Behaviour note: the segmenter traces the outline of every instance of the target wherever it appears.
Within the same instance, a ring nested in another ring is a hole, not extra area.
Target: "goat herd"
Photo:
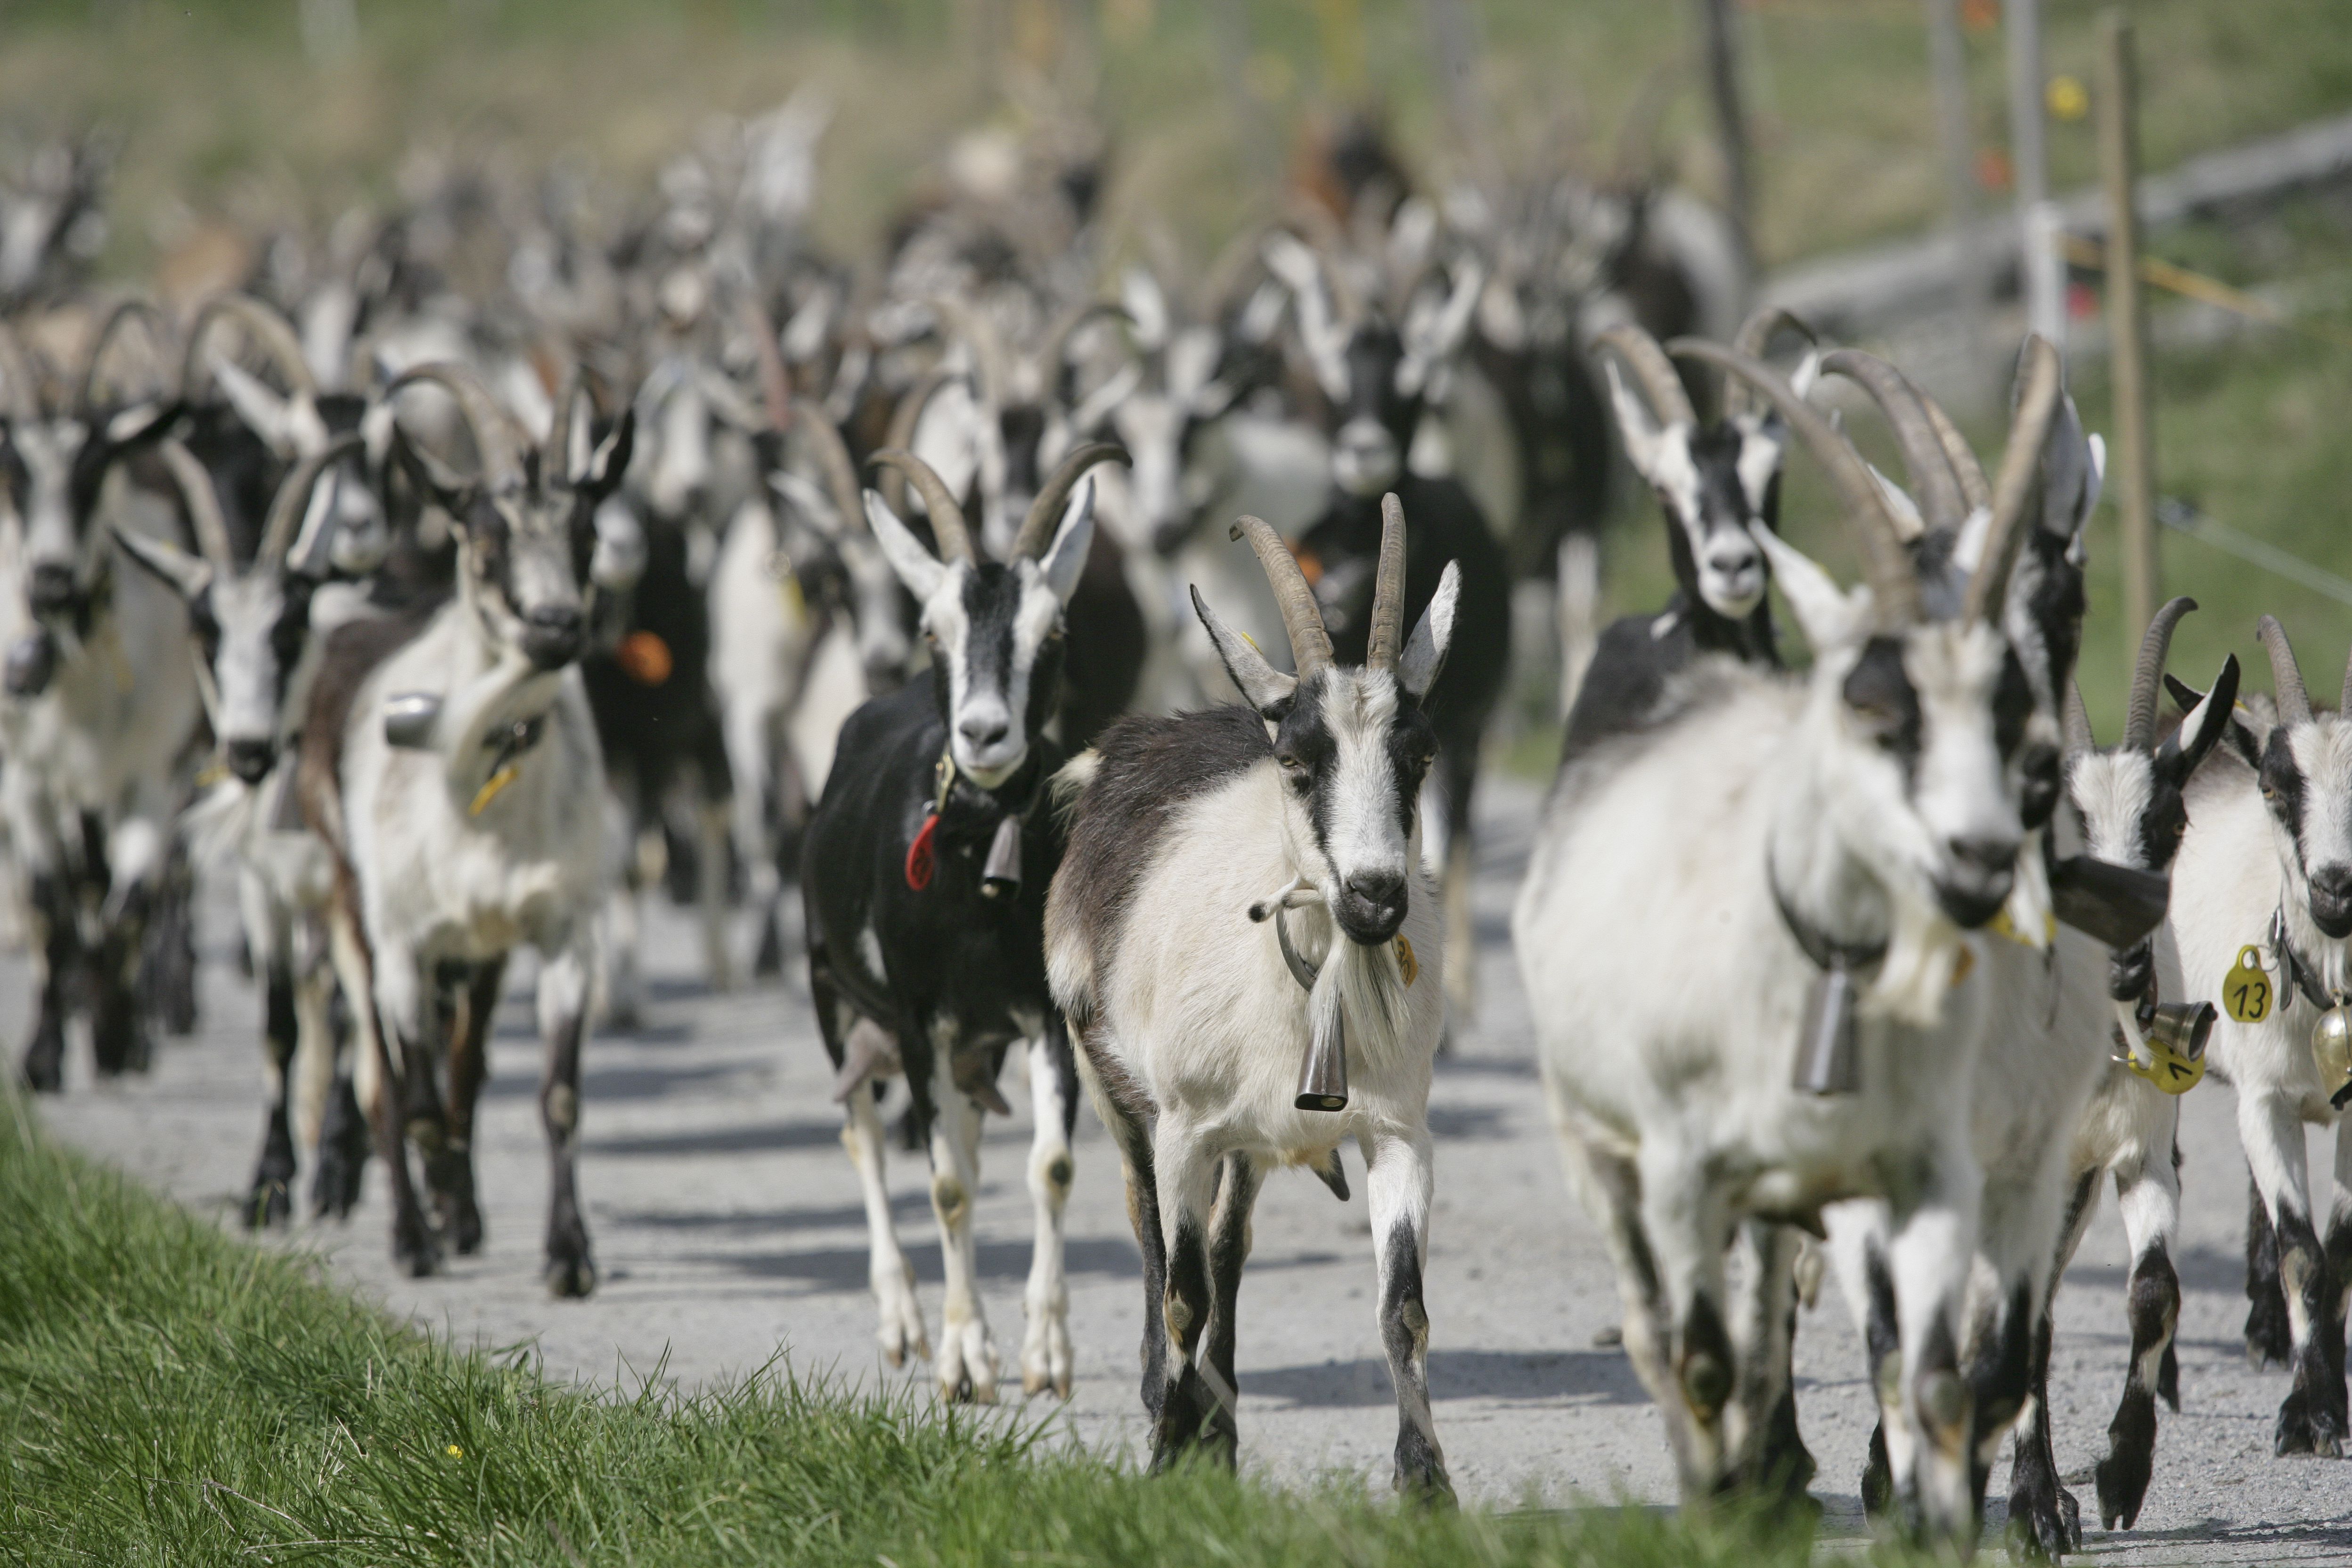
[[[2130,1239],[2129,1363],[2095,1487],[2103,1522],[2131,1524],[2150,1482],[2158,1396],[2176,1404],[2177,1098],[2210,1073],[2233,1086],[2252,1174],[2248,1349],[2292,1368],[2276,1449],[2336,1456],[2346,1439],[2347,1142],[2323,1239],[2302,1142],[2352,1096],[2352,721],[2314,708],[2281,626],[2262,623],[2276,697],[2241,696],[2234,658],[2200,693],[2164,672],[2179,598],[2147,629],[2119,744],[2098,748],[2073,686],[2102,446],[2079,426],[2055,351],[2028,340],[1996,468],[1895,367],[1771,311],[1712,342],[1625,282],[1639,234],[1588,266],[1592,192],[1430,204],[1361,155],[1227,254],[1185,309],[1162,261],[1094,296],[1102,230],[1081,168],[961,185],[910,211],[874,266],[837,267],[804,243],[810,117],[792,108],[672,168],[642,220],[599,234],[576,190],[444,174],[396,216],[269,238],[240,287],[173,310],[73,282],[26,283],[0,340],[0,773],[10,892],[38,975],[24,1081],[60,1089],[69,1017],[84,1015],[100,1075],[143,1068],[152,1028],[193,1026],[193,868],[233,873],[265,1016],[268,1118],[247,1218],[286,1220],[304,1163],[317,1212],[347,1215],[371,1153],[384,1168],[395,1258],[418,1275],[482,1243],[470,1151],[488,1031],[512,951],[536,948],[552,1292],[584,1296],[598,1278],[575,1183],[583,1032],[636,1011],[635,900],[664,882],[700,906],[711,982],[731,982],[730,904],[751,904],[760,973],[779,970],[797,887],[810,987],[867,1207],[883,1354],[929,1356],[947,1396],[993,1399],[998,1364],[974,1283],[979,1134],[1008,1050],[1027,1053],[1036,1240],[1019,1366],[1027,1391],[1071,1388],[1062,1225],[1081,1083],[1119,1150],[1145,1276],[1142,1390],[1156,1458],[1235,1455],[1235,1300],[1259,1184],[1294,1163],[1347,1196],[1339,1144],[1362,1152],[1402,1489],[1449,1490],[1425,1382],[1432,1061],[1474,1001],[1465,891],[1477,754],[1511,660],[1515,579],[1586,577],[1613,441],[1662,505],[1679,593],[1589,643],[1513,930],[1569,1179],[1614,1257],[1627,1352],[1662,1413],[1685,1497],[1808,1487],[1790,1374],[1795,1304],[1832,1266],[1865,1334],[1880,1414],[1864,1496],[1900,1529],[1969,1548],[2002,1434],[2017,1428],[2010,1518],[2031,1550],[2079,1544],[2044,1399],[2053,1288],[2111,1176]],[[890,1220],[881,1089],[903,1076],[929,1155],[947,1293],[933,1341]],[[1849,590],[1780,535],[1781,471],[1795,445],[1826,470],[1864,574]],[[1905,482],[1872,468],[1812,399],[1844,378],[1892,430]],[[1455,455],[1506,443],[1516,516],[1487,516]],[[1767,587],[1776,580],[1811,657],[1784,668]]]

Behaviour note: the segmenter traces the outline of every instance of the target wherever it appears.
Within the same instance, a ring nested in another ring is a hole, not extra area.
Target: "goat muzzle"
[[[535,608],[527,615],[521,637],[521,649],[539,669],[557,670],[579,658],[584,642],[583,619],[579,609],[572,605]]]
[[[32,699],[45,691],[55,673],[58,651],[54,637],[43,628],[21,637],[8,648],[5,664],[5,683],[7,693],[13,698]]]

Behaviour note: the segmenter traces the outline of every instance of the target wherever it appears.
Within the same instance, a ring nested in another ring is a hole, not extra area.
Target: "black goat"
[[[938,1380],[948,1397],[994,1398],[995,1357],[978,1297],[972,1220],[982,1107],[1006,1110],[992,1085],[1012,1040],[1027,1039],[1036,1124],[1028,1176],[1039,1217],[1022,1361],[1024,1388],[1069,1392],[1071,1373],[1061,1217],[1069,1185],[1076,1076],[1066,1026],[1046,987],[1042,939],[1045,899],[1063,846],[1045,788],[1065,753],[1046,734],[1065,663],[1064,613],[1076,589],[1093,536],[1091,484],[1072,500],[1082,473],[1119,450],[1090,444],[1070,454],[1039,491],[1003,564],[981,555],[944,481],[912,454],[889,448],[875,458],[914,481],[940,548],[935,558],[876,494],[865,499],[870,526],[901,580],[919,603],[932,661],[927,676],[859,708],[843,727],[827,784],[809,825],[801,873],[813,1004],[848,1113],[845,1140],[866,1192],[882,1352],[895,1365],[929,1344],[884,1188],[884,1134],[870,1079],[903,1066],[913,1095],[913,1127],[930,1139],[933,1206],[941,1230],[947,1291]]]

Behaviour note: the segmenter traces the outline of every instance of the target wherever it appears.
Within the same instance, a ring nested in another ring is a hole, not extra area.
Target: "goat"
[[[2178,1369],[2171,1344],[2180,1296],[2171,1260],[2179,1212],[2178,1099],[2204,1070],[2196,1054],[2149,1042],[2160,996],[2179,994],[2180,972],[2168,931],[2159,931],[2112,953],[2105,978],[2114,1038],[2126,1051],[2104,1069],[2073,1132],[2054,1275],[2032,1338],[2029,1414],[2018,1432],[2014,1450],[2010,1515],[2031,1549],[2048,1555],[2080,1547],[2079,1509],[2058,1479],[2047,1393],[2052,1313],[2049,1303],[2097,1207],[2097,1181],[2111,1174],[2132,1258],[2126,1294],[2131,1347],[2123,1395],[2108,1429],[2109,1447],[2094,1470],[2103,1527],[2132,1526],[2151,1479],[2158,1394],[2178,1410]],[[2234,655],[2226,661],[2208,700],[2176,733],[2158,741],[2155,701],[2172,628],[2195,602],[2177,597],[2160,610],[2145,635],[2134,673],[2122,743],[2099,751],[2075,692],[2066,720],[2066,784],[2090,854],[2110,864],[2160,873],[2168,870],[2188,822],[2181,792],[2224,733],[2240,678]]]
[[[1874,1370],[1897,1482],[1926,1531],[1966,1543],[1975,1531],[1969,1390],[1960,1376],[1958,1314],[1982,1177],[1952,1104],[1964,1102],[1993,1000],[1961,959],[2011,894],[2023,832],[2013,766],[2032,695],[2000,623],[2014,545],[2061,395],[2055,353],[2036,339],[1978,573],[1937,618],[1878,483],[1825,421],[1765,367],[1740,353],[1685,341],[1677,351],[1717,365],[1760,391],[1832,475],[1862,547],[1868,589],[1849,596],[1811,561],[1765,530],[1755,531],[1817,655],[1803,685],[1723,659],[1693,665],[1647,726],[1568,763],[1547,805],[1512,924],[1571,1187],[1605,1232],[1619,1275],[1629,1356],[1661,1408],[1686,1500],[1705,1498],[1727,1479],[1764,1481],[1789,1316],[1773,1311],[1736,1349],[1722,1310],[1724,1243],[1743,1220],[1759,1257],[1763,1300],[1785,1296],[1796,1251],[1786,1220],[1817,1225],[1822,1205],[1852,1196],[1883,1196],[1892,1208],[1893,1358]],[[1633,906],[1593,891],[1640,885],[1656,892]],[[1712,940],[1696,973],[1690,940],[1696,931]],[[1876,969],[1858,1001],[1854,972]],[[1694,868],[1661,885],[1662,867]]]
[[[552,1169],[544,1279],[556,1296],[587,1295],[597,1279],[576,1190],[580,1049],[594,963],[593,917],[603,869],[603,771],[577,662],[587,631],[580,584],[593,541],[593,515],[625,471],[635,420],[627,409],[593,446],[581,395],[566,395],[545,448],[527,454],[516,425],[468,369],[442,363],[405,372],[384,394],[431,382],[453,396],[479,458],[479,477],[464,479],[421,452],[403,452],[454,521],[460,546],[456,595],[396,623],[354,622],[331,640],[305,722],[298,779],[305,819],[336,857],[330,936],[338,975],[360,1026],[359,1091],[391,1183],[394,1261],[419,1277],[439,1267],[439,1242],[412,1184],[404,1142],[418,1142],[441,1231],[463,1253],[479,1247],[483,1229],[474,1194],[471,1134],[489,1026],[510,950],[527,941],[539,950],[538,1015],[545,1057],[539,1102]]]
[[[1426,1103],[1444,1018],[1444,933],[1419,854],[1419,788],[1440,747],[1425,703],[1440,674],[1461,606],[1462,574],[1449,564],[1409,639],[1402,637],[1409,554],[1402,508],[1388,496],[1365,664],[1341,666],[1307,579],[1273,529],[1252,516],[1239,520],[1281,605],[1297,674],[1284,675],[1194,594],[1195,609],[1248,705],[1121,722],[1061,781],[1075,790],[1069,850],[1047,903],[1046,955],[1055,998],[1083,1044],[1090,1097],[1120,1151],[1145,1276],[1142,1400],[1151,1418],[1154,1467],[1202,1449],[1230,1467],[1238,1443],[1234,1390],[1235,1310],[1252,1207],[1268,1168],[1305,1163],[1346,1197],[1337,1147],[1352,1136],[1365,1158],[1378,1285],[1378,1319],[1400,1413],[1394,1478],[1400,1490],[1451,1496],[1429,1405],[1423,1280],[1433,1178]],[[1240,938],[1236,912],[1276,922],[1275,940]],[[1302,1088],[1300,1058],[1323,1065]]]
[[[1659,498],[1677,591],[1659,615],[1622,617],[1602,631],[1568,711],[1562,755],[1571,756],[1639,722],[1663,696],[1667,679],[1702,653],[1719,653],[1767,668],[1780,667],[1768,591],[1769,566],[1749,534],[1750,524],[1778,532],[1780,482],[1789,440],[1785,426],[1769,407],[1756,407],[1737,381],[1726,384],[1724,417],[1702,426],[1679,374],[1655,340],[1630,322],[1608,330],[1598,339],[1630,372],[1641,395],[1628,388],[1614,359],[1604,365],[1610,397],[1629,461]],[[1759,357],[1775,329],[1785,323],[1811,337],[1796,319],[1769,309],[1750,318],[1732,344],[1741,353]],[[1790,378],[1800,396],[1809,393],[1819,367],[1811,353]]]
[[[2340,1456],[2347,1431],[2344,1357],[2347,1289],[2352,1282],[2352,1219],[2341,1194],[2352,1185],[2352,1143],[2339,1118],[2352,1077],[2343,1003],[2352,988],[2352,668],[2338,712],[2315,711],[2284,626],[2264,616],[2258,629],[2273,672],[2277,717],[2263,734],[2233,718],[2230,748],[2190,778],[2183,800],[2189,822],[2174,870],[2170,925],[2180,963],[2181,997],[2219,1002],[2221,1011],[2206,1052],[2210,1073],[2235,1089],[2240,1138],[2251,1170],[2245,1343],[2254,1363],[2286,1362],[2293,1380],[2273,1427],[2275,1452]],[[2336,1201],[2322,1239],[2305,1162],[2305,1124],[2335,1125]]]
[[[108,479],[117,463],[163,436],[172,420],[168,403],[139,403],[107,411],[89,402],[90,375],[70,411],[49,407],[33,359],[12,330],[0,326],[5,446],[0,463],[6,504],[0,508],[0,646],[5,646],[5,701],[0,701],[0,802],[12,855],[26,883],[37,955],[33,1027],[20,1063],[23,1082],[38,1092],[61,1089],[68,1015],[87,1005],[100,1076],[145,1069],[152,1051],[145,1016],[159,990],[150,946],[182,947],[185,938],[168,935],[173,827],[201,719],[184,612],[174,595],[145,576],[116,574],[110,529],[94,526],[100,514],[151,533],[173,527],[140,490]],[[193,991],[182,998],[192,1024]]]
[[[263,1146],[242,1213],[252,1227],[281,1223],[291,1215],[298,1147],[319,1150],[317,1208],[345,1215],[355,1201],[365,1138],[345,1080],[332,1107],[327,1098],[337,1055],[331,1018],[333,980],[325,948],[324,913],[333,870],[324,845],[299,825],[288,733],[304,703],[314,585],[327,574],[333,526],[331,502],[300,538],[314,490],[359,442],[352,434],[298,461],[274,498],[254,552],[240,568],[207,471],[184,445],[168,439],[161,449],[179,486],[200,547],[196,554],[118,524],[120,547],[184,600],[198,652],[198,686],[226,777],[192,814],[203,838],[236,856],[245,938],[262,983],[267,1104]]]
[[[844,726],[825,788],[809,822],[801,870],[812,1002],[847,1115],[843,1138],[866,1194],[882,1353],[894,1365],[930,1352],[921,1314],[890,1217],[876,1076],[901,1067],[912,1090],[911,1129],[930,1141],[932,1206],[940,1226],[947,1287],[936,1380],[946,1397],[992,1401],[996,1387],[995,1352],[978,1296],[972,1217],[982,1108],[1007,1110],[992,1086],[1011,1041],[1025,1038],[1035,1122],[1027,1176],[1038,1223],[1021,1363],[1024,1391],[1069,1393],[1072,1374],[1061,1218],[1070,1184],[1076,1080],[1066,1023],[1047,989],[1041,940],[1048,882],[1060,858],[1061,836],[1047,806],[1045,785],[1063,756],[1046,731],[1065,658],[1064,616],[1093,541],[1092,485],[1077,489],[1084,470],[1119,453],[1097,444],[1072,451],[1037,493],[1003,564],[982,555],[945,481],[918,457],[892,447],[875,459],[908,476],[923,500],[940,552],[928,552],[879,495],[867,491],[865,509],[875,538],[918,603],[932,658],[929,676],[860,707]]]
[[[1439,739],[1439,760],[1432,782],[1443,805],[1441,842],[1435,848],[1446,907],[1448,1000],[1465,1017],[1475,1007],[1475,936],[1470,913],[1473,800],[1481,742],[1506,680],[1512,643],[1508,562],[1473,497],[1452,478],[1423,478],[1405,464],[1433,382],[1460,348],[1477,287],[1476,268],[1468,268],[1441,305],[1418,297],[1402,310],[1404,327],[1391,326],[1360,303],[1335,310],[1324,268],[1312,252],[1292,240],[1269,247],[1268,261],[1297,295],[1300,332],[1328,407],[1332,488],[1324,511],[1297,542],[1339,658],[1360,658],[1369,630],[1368,596],[1383,533],[1381,496],[1392,490],[1415,521],[1405,567],[1404,612],[1411,619],[1424,614],[1446,565],[1455,565],[1462,582],[1458,635],[1427,710]]]

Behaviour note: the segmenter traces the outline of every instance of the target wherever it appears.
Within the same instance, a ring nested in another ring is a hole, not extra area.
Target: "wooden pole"
[[[1956,253],[1957,304],[1964,346],[1961,374],[1955,378],[1955,402],[1979,413],[1990,405],[1989,349],[1991,274],[1975,229],[1976,184],[1973,163],[1974,139],[1967,83],[1965,50],[1958,12],[1959,0],[1927,0],[1929,63],[1948,196],[1948,226]]]
[[[2044,74],[2041,39],[2041,0],[2005,0],[2005,26],[2008,32],[2012,171],[2020,225],[2021,290],[2026,302],[2029,327],[2063,350],[2065,342],[2064,279],[2057,249],[2062,226],[2056,206],[2048,196],[2044,147]]]
[[[1725,174],[1725,205],[1747,275],[1742,290],[1751,285],[1756,264],[1749,148],[1738,74],[1738,46],[1731,0],[1697,0],[1703,31],[1706,73]]]
[[[2148,389],[2146,312],[2139,281],[2139,234],[2134,196],[2137,170],[2136,79],[2131,23],[2119,6],[2101,14],[2097,140],[2108,216],[2105,275],[2111,354],[2113,458],[2107,477],[2117,499],[2124,584],[2124,633],[2127,649],[2135,650],[2156,605],[2159,577],[2153,515],[2155,469]]]

